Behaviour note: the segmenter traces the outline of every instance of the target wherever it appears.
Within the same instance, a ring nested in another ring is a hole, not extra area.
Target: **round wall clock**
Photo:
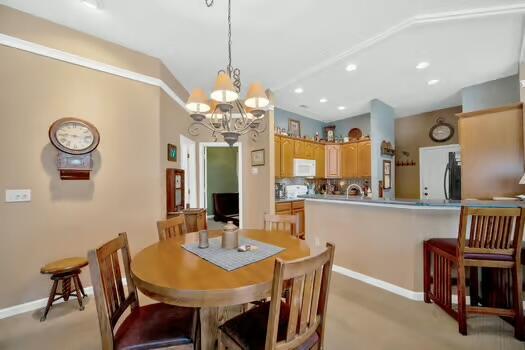
[[[435,125],[431,128],[429,132],[429,136],[433,141],[438,142],[445,142],[451,139],[454,134],[454,129],[452,125],[443,121],[443,119],[439,118],[438,118]]]
[[[90,153],[98,146],[100,139],[99,133],[96,127],[89,122],[76,118],[63,118],[54,122],[49,129],[49,137],[52,144],[58,149],[63,152],[74,155],[78,155]]]

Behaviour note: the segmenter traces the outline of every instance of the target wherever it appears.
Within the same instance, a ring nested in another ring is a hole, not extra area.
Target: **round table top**
[[[307,243],[285,232],[268,231],[247,229],[249,230],[239,230],[240,235],[256,240],[285,248],[281,253],[233,271],[227,271],[184,249],[181,244],[193,242],[198,242],[198,232],[189,233],[181,237],[158,242],[142,250],[132,259],[131,268],[131,275],[138,289],[142,292],[155,300],[175,305],[191,307],[215,307],[242,304],[265,298],[270,296],[275,262],[276,257],[286,260],[293,260],[311,255],[310,250]],[[220,236],[222,231],[209,231],[209,238]]]
[[[57,274],[64,273],[79,269],[83,267],[88,265],[87,259],[82,257],[69,257],[71,258],[66,258],[55,261],[47,264],[41,268],[41,273],[46,274]]]

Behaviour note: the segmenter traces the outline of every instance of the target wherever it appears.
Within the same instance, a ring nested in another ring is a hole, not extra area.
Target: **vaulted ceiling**
[[[233,40],[233,64],[241,69],[244,87],[256,79],[273,90],[279,107],[321,120],[336,120],[369,111],[368,102],[376,97],[393,106],[399,116],[460,104],[460,91],[463,87],[517,73],[525,23],[525,2],[521,0],[295,0],[232,0]],[[210,90],[217,71],[225,66],[227,60],[226,39],[226,20],[227,0],[216,0],[213,8],[207,8],[203,0],[150,0],[146,1],[102,0],[103,7],[99,10],[90,9],[79,0],[32,1],[22,0],[0,0],[3,4],[160,58],[188,90],[200,86]],[[431,64],[427,69],[419,70],[414,67],[423,60]],[[354,63],[358,69],[348,72],[345,68]],[[427,85],[431,79],[439,79],[439,84]],[[303,88],[301,95],[294,92],[295,88]]]

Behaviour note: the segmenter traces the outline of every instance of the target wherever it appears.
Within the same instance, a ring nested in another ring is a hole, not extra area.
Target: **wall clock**
[[[89,180],[92,167],[92,153],[97,147],[100,141],[100,136],[96,127],[89,122],[76,118],[63,118],[54,122],[49,129],[49,137],[51,142],[59,151],[57,165],[60,172],[61,179],[66,180]]]
[[[454,129],[452,125],[443,121],[443,119],[439,118],[438,118],[435,125],[431,127],[430,131],[429,132],[429,136],[433,141],[438,142],[445,142],[451,139],[454,134]]]

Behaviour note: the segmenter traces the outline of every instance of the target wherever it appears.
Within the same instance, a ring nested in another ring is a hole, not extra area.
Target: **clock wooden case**
[[[455,131],[452,125],[443,121],[443,119],[438,118],[435,125],[431,127],[429,133],[429,137],[435,142],[445,142],[449,140],[453,137]]]
[[[92,153],[97,147],[100,141],[100,136],[96,127],[87,121],[77,118],[63,118],[56,121],[49,127],[49,137],[51,142],[58,150],[57,166],[62,180],[89,180],[93,164],[92,159]]]

